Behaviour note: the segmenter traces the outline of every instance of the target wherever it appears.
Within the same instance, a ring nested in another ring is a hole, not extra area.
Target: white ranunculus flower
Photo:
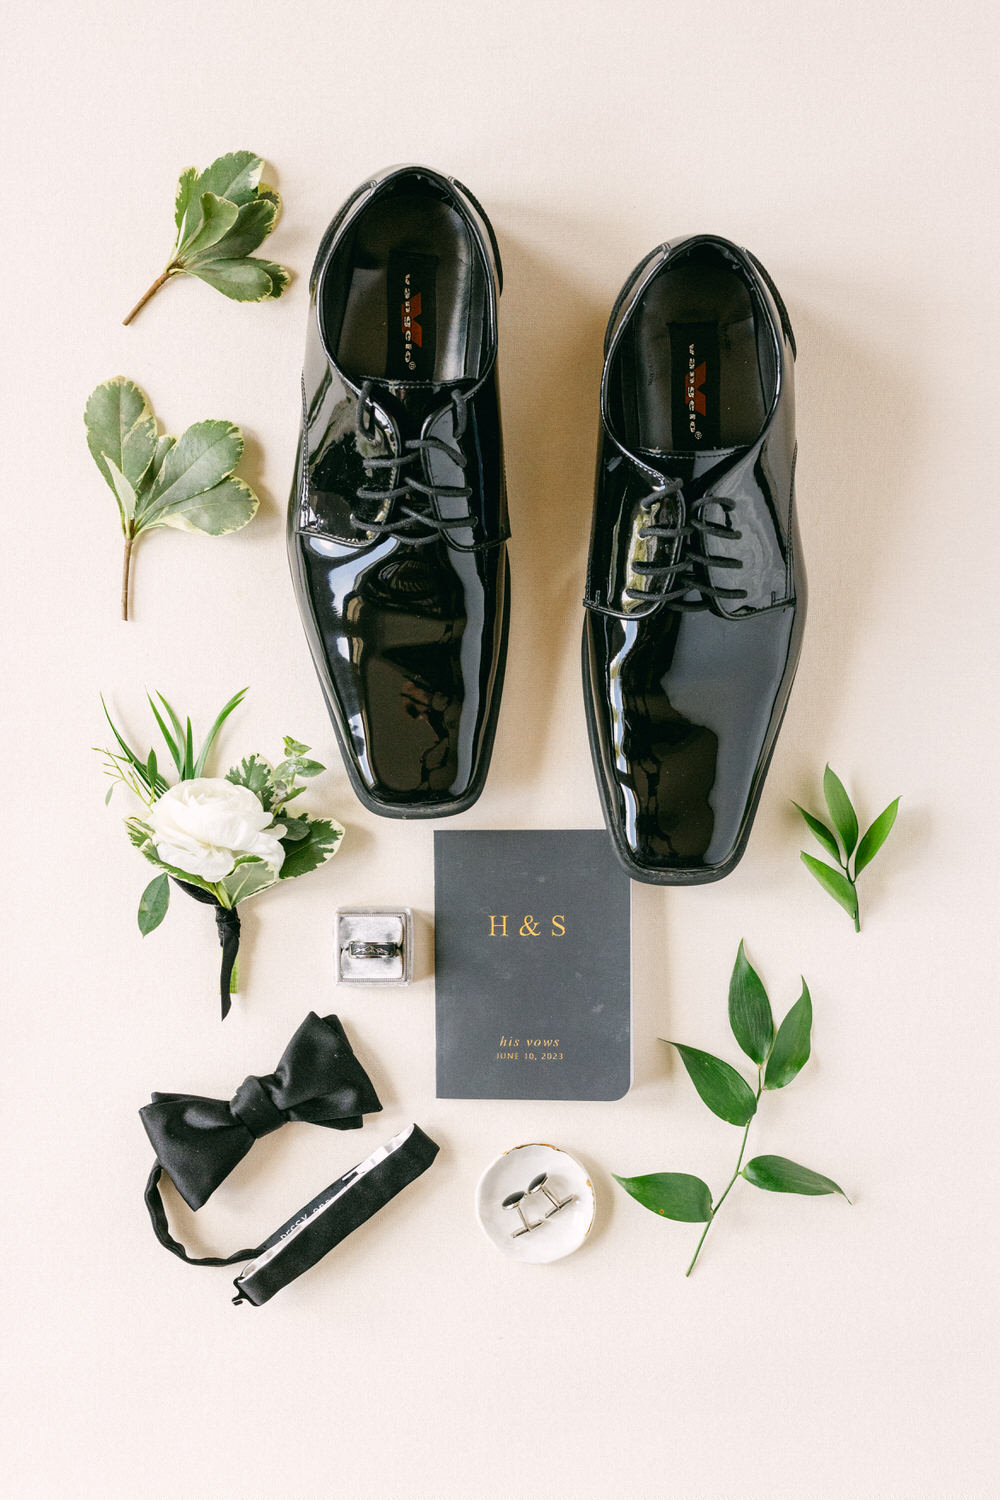
[[[158,857],[165,863],[212,883],[222,879],[232,871],[239,855],[254,855],[266,861],[277,873],[285,857],[279,838],[286,832],[283,826],[269,827],[273,819],[252,791],[222,778],[204,777],[185,780],[168,789],[153,805],[148,820]]]

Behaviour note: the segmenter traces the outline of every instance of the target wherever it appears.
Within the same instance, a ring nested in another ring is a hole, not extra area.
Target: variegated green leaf
[[[201,265],[223,260],[239,259],[250,255],[272,231],[277,215],[276,205],[266,199],[257,199],[240,205],[234,225],[216,242],[195,256],[185,256],[185,268],[192,271]]]
[[[178,243],[183,237],[185,218],[194,198],[193,189],[198,177],[198,169],[194,167],[188,167],[182,172],[179,178],[175,196],[175,212],[174,216],[178,237]]]
[[[142,510],[143,519],[148,522],[163,509],[201,494],[217,485],[232,472],[242,455],[244,444],[241,430],[229,421],[209,420],[193,424],[185,431],[166,455],[156,481]]]
[[[279,296],[289,281],[288,273],[281,267],[255,257],[216,261],[202,261],[191,264],[190,272],[233,300],[251,302],[266,300]]]
[[[309,818],[307,834],[287,842],[282,838],[282,845],[285,850],[285,859],[279,873],[282,880],[294,878],[318,868],[336,853],[344,833],[343,827],[332,820]]]
[[[259,507],[259,499],[246,482],[234,476],[230,476],[210,489],[193,497],[157,507],[154,518],[143,527],[149,530],[162,526],[214,536],[229,534],[242,528],[253,518]]]
[[[147,397],[135,383],[120,375],[97,386],[88,399],[85,410],[85,424],[89,450],[107,483],[117,493],[108,464],[109,459],[134,489],[138,487],[154,459],[157,445],[156,424]]]
[[[265,861],[255,857],[248,857],[237,861],[232,872],[216,883],[219,889],[225,892],[230,904],[234,906],[276,883],[279,874]]]
[[[105,460],[119,507],[123,533],[128,534],[130,525],[136,513],[137,499],[136,491],[111,459],[105,455]]]
[[[231,229],[237,220],[239,209],[236,204],[209,192],[205,192],[200,195],[201,221],[197,225],[193,234],[185,238],[179,249],[178,258],[183,265],[216,243]]]
[[[196,187],[198,194],[211,193],[239,205],[250,201],[255,197],[263,166],[263,159],[249,151],[244,150],[226,154],[216,159],[198,177]]]

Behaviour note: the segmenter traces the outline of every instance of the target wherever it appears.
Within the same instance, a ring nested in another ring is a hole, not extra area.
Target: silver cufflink
[[[503,1209],[516,1208],[523,1226],[513,1231],[511,1238],[515,1238],[543,1226],[545,1222],[567,1206],[575,1201],[574,1194],[564,1198],[557,1198],[548,1186],[548,1174],[543,1172],[533,1178],[526,1189],[510,1193],[502,1202]],[[543,1211],[541,1219],[530,1222],[524,1213],[523,1200],[540,1194],[547,1198],[552,1206]]]
[[[526,1195],[524,1190],[518,1190],[508,1195],[502,1202],[502,1207],[506,1209],[516,1208],[521,1220],[522,1227],[514,1230],[511,1238],[517,1238],[539,1227],[544,1220],[533,1223],[529,1222],[525,1216],[522,1202]]]
[[[543,1213],[543,1219],[549,1219],[574,1201],[573,1195],[560,1199],[556,1197],[548,1187],[548,1174],[543,1172],[530,1181],[527,1191],[528,1195],[533,1196],[541,1192],[553,1206]]]

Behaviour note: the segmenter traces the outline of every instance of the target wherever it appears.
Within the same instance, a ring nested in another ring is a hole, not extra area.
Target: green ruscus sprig
[[[890,833],[896,819],[900,797],[889,804],[859,839],[859,821],[853,805],[842,783],[828,764],[825,769],[823,783],[825,799],[834,830],[797,803],[793,803],[818,841],[837,861],[839,868],[833,868],[803,851],[800,855],[802,862],[819,883],[853,919],[855,932],[860,932],[860,910],[856,883],[858,877],[879,851]]]
[[[736,1042],[757,1067],[755,1088],[733,1066],[712,1054],[676,1043],[666,1043],[675,1047],[702,1101],[717,1117],[744,1130],[733,1175],[714,1203],[709,1186],[700,1178],[688,1173],[665,1172],[615,1179],[638,1203],[658,1215],[679,1221],[705,1224],[686,1274],[690,1275],[709,1231],[738,1177],[764,1191],[808,1195],[846,1194],[832,1179],[780,1156],[760,1155],[743,1164],[750,1130],[764,1091],[783,1088],[796,1077],[810,1057],[812,1008],[809,990],[803,978],[801,994],[776,1030],[766,988],[746,957],[741,940],[729,987],[729,1020]]]

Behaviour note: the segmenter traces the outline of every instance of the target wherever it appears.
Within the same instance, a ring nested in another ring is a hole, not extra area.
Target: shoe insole
[[[623,412],[628,438],[640,449],[657,452],[686,452],[743,446],[756,440],[774,397],[765,369],[774,363],[766,348],[767,330],[759,328],[749,287],[741,275],[717,253],[701,258],[695,252],[662,272],[645,291],[622,346],[621,376]]]
[[[350,254],[350,273],[335,345],[337,362],[351,378],[447,383],[475,374],[485,317],[484,282],[467,228],[458,213],[447,204],[423,194],[396,192],[375,203],[362,216]]]

